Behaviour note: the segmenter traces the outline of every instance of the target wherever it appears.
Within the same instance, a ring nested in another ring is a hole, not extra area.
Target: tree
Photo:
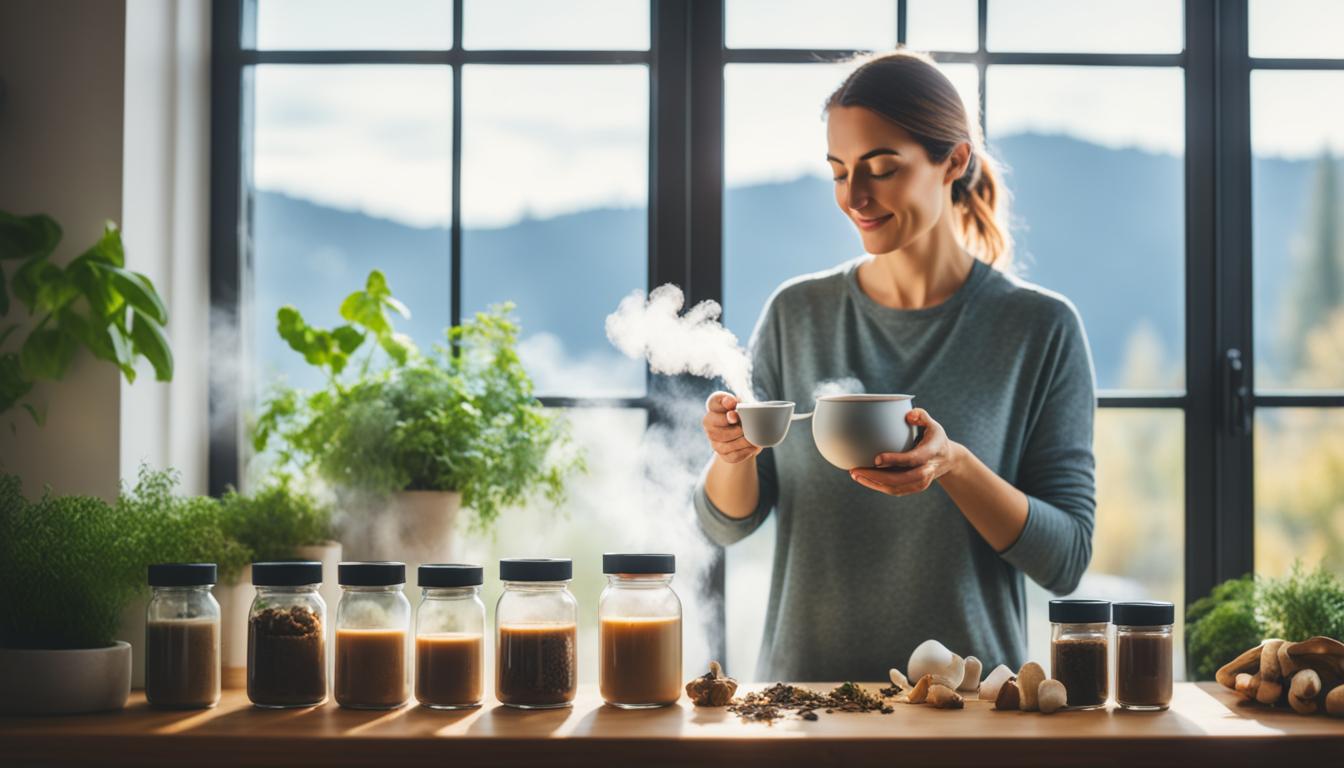
[[[1340,196],[1338,163],[1327,147],[1316,162],[1314,187],[1305,239],[1301,243],[1283,330],[1286,370],[1293,379],[1307,363],[1307,341],[1313,331],[1327,324],[1333,311],[1344,306],[1344,236],[1338,220],[1344,212]]]

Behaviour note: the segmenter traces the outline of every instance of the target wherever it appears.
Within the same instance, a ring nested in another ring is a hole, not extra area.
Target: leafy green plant
[[[23,217],[0,211],[0,317],[9,318],[11,298],[2,263],[19,262],[11,278],[13,297],[37,320],[15,348],[0,353],[0,414],[21,406],[41,425],[44,415],[30,402],[24,402],[37,380],[61,380],[80,346],[89,350],[95,357],[115,363],[129,382],[136,378],[135,363],[142,358],[149,360],[159,381],[171,380],[174,362],[163,328],[168,319],[165,305],[147,276],[126,269],[124,251],[118,226],[107,221],[101,239],[62,268],[49,260],[62,236],[61,228],[51,217],[41,214]],[[20,323],[8,323],[0,328],[0,349],[18,331]]]
[[[332,539],[331,510],[309,494],[295,489],[289,478],[281,476],[248,497],[231,489],[221,498],[225,532],[249,551],[253,561],[269,561],[294,557],[296,547],[323,543]]]
[[[460,491],[478,526],[489,526],[504,508],[537,493],[557,504],[563,497],[565,476],[583,467],[582,457],[571,451],[567,423],[556,413],[547,411],[534,396],[531,381],[516,352],[518,329],[506,304],[447,331],[447,342],[426,355],[392,327],[391,315],[410,316],[407,308],[393,297],[381,272],[369,274],[364,290],[350,294],[339,307],[345,324],[330,330],[310,326],[293,307],[284,307],[276,315],[279,335],[310,364],[325,372],[327,385],[309,394],[278,385],[253,427],[253,449],[263,453],[275,440],[279,462],[310,470],[337,487],[378,495],[404,490]]]
[[[1320,567],[1308,574],[1297,561],[1287,579],[1265,581],[1260,590],[1258,603],[1268,636],[1297,642],[1316,635],[1324,635],[1344,640],[1344,583],[1334,574]]]
[[[1255,646],[1266,636],[1264,627],[1256,614],[1256,584],[1253,576],[1248,575],[1227,581],[1215,587],[1211,594],[1192,603],[1187,611],[1186,639],[1188,671],[1195,680],[1211,680],[1218,668],[1248,648]]]
[[[222,582],[234,580],[249,561],[290,557],[296,547],[329,539],[330,511],[280,480],[250,497],[231,492],[222,499],[178,494],[178,475],[171,470],[152,470],[142,465],[135,485],[123,488],[117,500],[110,504],[95,497],[46,494],[34,503],[24,498],[18,476],[0,476],[0,621],[0,647],[59,649],[99,647],[111,644],[127,604],[146,593],[147,565],[160,562],[216,562]]]
[[[78,648],[107,646],[113,642],[123,609],[140,591],[145,580],[138,552],[122,538],[126,530],[138,524],[123,511],[95,497],[47,495],[31,503],[22,494],[20,478],[12,475],[0,477],[0,586],[0,646],[15,648]]]
[[[1287,577],[1279,579],[1245,576],[1219,584],[1208,596],[1192,603],[1187,612],[1186,640],[1188,669],[1195,679],[1212,679],[1217,669],[1244,651],[1271,637],[1300,641],[1316,635],[1344,638],[1344,582],[1321,565],[1308,573],[1298,561]]]
[[[217,564],[219,577],[222,582],[234,581],[251,559],[251,551],[228,534],[225,511],[219,500],[208,496],[181,495],[177,491],[179,476],[173,469],[154,470],[142,464],[136,484],[129,487],[124,485],[115,506],[120,515],[134,522],[122,535],[138,556],[143,566],[156,562],[213,562]],[[146,575],[141,571],[139,577],[142,583]]]

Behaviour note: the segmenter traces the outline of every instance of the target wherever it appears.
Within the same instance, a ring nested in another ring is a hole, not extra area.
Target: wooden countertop
[[[816,721],[786,720],[770,725],[743,722],[723,709],[694,708],[683,698],[679,707],[627,712],[602,705],[594,685],[582,687],[573,709],[527,712],[494,705],[463,712],[433,711],[412,705],[390,712],[345,711],[333,703],[307,710],[268,711],[251,708],[243,691],[227,689],[218,708],[188,713],[150,710],[139,691],[123,713],[37,718],[0,718],[0,764],[273,765],[583,765],[690,765],[735,766],[784,764],[918,766],[972,763],[990,765],[1192,765],[1291,764],[1326,765],[1331,755],[1344,762],[1344,720],[1237,705],[1234,695],[1211,683],[1177,685],[1172,707],[1168,712],[1066,711],[1051,715],[993,711],[989,703],[969,699],[963,711],[897,704],[894,713],[824,714]],[[814,684],[816,690],[830,690],[831,684]]]

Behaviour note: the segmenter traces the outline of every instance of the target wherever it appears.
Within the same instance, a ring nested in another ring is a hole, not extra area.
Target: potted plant
[[[43,410],[28,399],[37,380],[61,380],[79,347],[87,348],[95,357],[117,364],[129,383],[136,378],[135,363],[142,358],[149,360],[159,381],[171,380],[174,362],[163,328],[168,319],[164,304],[148,277],[125,268],[125,256],[118,226],[108,221],[99,240],[64,267],[57,266],[49,260],[62,236],[61,227],[50,217],[42,214],[21,217],[0,211],[0,263],[18,262],[6,285],[5,272],[0,268],[0,317],[8,318],[13,296],[34,320],[26,334],[18,334],[20,323],[8,323],[0,327],[0,354],[0,415],[20,406],[40,425],[44,420]]]
[[[179,497],[172,494],[177,480],[172,473],[142,469],[139,482],[111,505],[95,497],[46,495],[34,502],[24,498],[18,476],[0,476],[0,602],[0,713],[53,714],[117,709],[124,706],[133,679],[133,647],[143,635],[143,607],[138,611],[139,631],[128,634],[131,643],[115,639],[137,600],[145,595],[148,563],[172,561],[210,561],[218,564],[223,575],[236,575],[248,558],[248,551],[224,532],[218,502],[207,497]]]
[[[392,314],[409,317],[409,310],[393,297],[382,272],[372,271],[363,290],[350,294],[339,307],[345,324],[329,330],[312,326],[291,306],[278,310],[278,331],[289,346],[326,374],[326,385],[315,392],[302,392],[280,384],[255,422],[253,445],[259,454],[275,443],[278,461],[310,471],[343,496],[343,507],[362,507],[370,513],[345,519],[343,540],[350,555],[362,559],[397,559],[409,563],[442,560],[451,555],[451,531],[459,506],[469,509],[473,528],[488,529],[504,509],[538,493],[554,503],[563,499],[565,476],[582,467],[582,459],[570,447],[567,425],[560,414],[546,410],[533,395],[532,384],[516,352],[518,331],[509,306],[496,307],[447,332],[446,343],[425,354],[392,327]]]

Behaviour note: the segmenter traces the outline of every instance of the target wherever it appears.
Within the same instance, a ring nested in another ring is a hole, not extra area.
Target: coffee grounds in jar
[[[574,699],[577,686],[577,630],[574,624],[561,625],[534,625],[500,626],[498,636],[496,683],[496,696],[503,704],[527,707],[541,707],[565,705]]]
[[[247,687],[250,700],[257,705],[281,707],[315,705],[326,699],[325,655],[322,622],[316,613],[303,606],[293,606],[288,608],[267,608],[253,615],[249,622],[248,667]]]
[[[1108,697],[1108,677],[1107,644],[1104,639],[1058,640],[1052,643],[1052,656],[1051,677],[1063,683],[1067,693],[1068,707],[1086,707],[1104,704]]]

